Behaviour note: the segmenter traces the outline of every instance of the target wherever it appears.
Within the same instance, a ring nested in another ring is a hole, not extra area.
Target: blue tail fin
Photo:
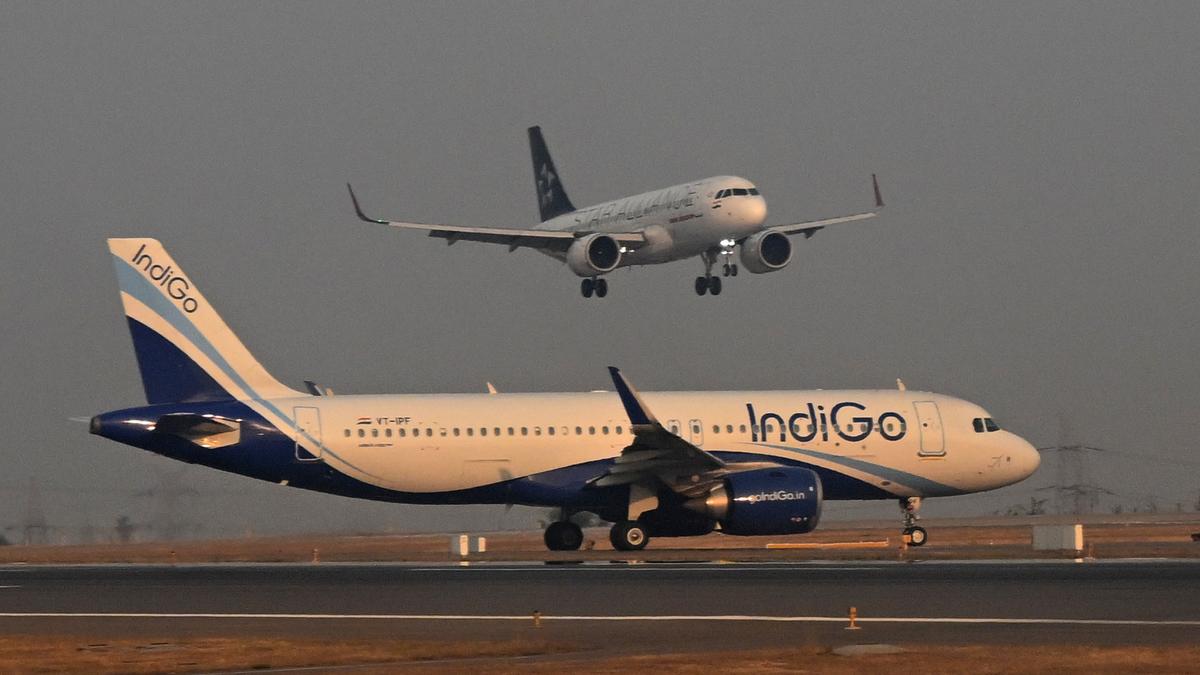
[[[147,399],[150,404],[210,400],[252,400],[304,396],[277,381],[254,358],[156,239],[108,239],[108,245],[114,259],[124,310],[128,321]]]
[[[539,126],[535,126],[528,129],[538,200],[540,216],[543,222],[565,213],[569,213],[575,210],[563,187],[550,155]]]

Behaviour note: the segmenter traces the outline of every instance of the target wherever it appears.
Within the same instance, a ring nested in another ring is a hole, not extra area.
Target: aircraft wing
[[[604,474],[592,480],[590,484],[597,487],[631,484],[662,485],[681,493],[685,491],[677,487],[676,476],[698,477],[695,481],[689,481],[688,487],[708,486],[715,476],[725,474],[725,462],[664,428],[644,404],[637,393],[616,367],[609,367],[610,374],[630,421],[635,440],[624,449],[611,468]]]
[[[347,184],[356,213],[360,220],[401,229],[413,229],[427,232],[428,236],[447,240],[448,245],[461,241],[469,241],[507,245],[510,251],[520,247],[560,251],[565,251],[575,239],[592,233],[587,231],[546,230],[493,227],[479,227],[395,221],[372,218],[363,213],[352,187]],[[623,233],[606,233],[620,244],[635,247],[645,243],[644,235],[639,232]]]
[[[876,175],[872,173],[872,180],[875,202],[875,211],[864,212],[831,218],[769,227],[764,231],[773,231],[788,235],[803,234],[806,238],[810,237],[818,231],[828,226],[873,218],[878,215],[878,210],[883,208],[884,204],[882,198]]]

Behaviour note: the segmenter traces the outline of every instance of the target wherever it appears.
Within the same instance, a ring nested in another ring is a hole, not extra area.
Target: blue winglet
[[[636,426],[657,424],[657,421],[644,404],[637,393],[621,373],[618,368],[610,366],[609,371],[616,389],[631,423]]]

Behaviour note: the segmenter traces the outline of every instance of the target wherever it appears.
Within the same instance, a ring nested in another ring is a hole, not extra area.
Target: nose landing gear
[[[904,526],[902,534],[908,537],[910,546],[921,546],[925,544],[928,536],[926,530],[915,523],[920,518],[917,514],[921,503],[921,498],[917,497],[900,498],[899,503],[903,516]]]
[[[552,522],[546,529],[544,535],[544,541],[548,549],[554,551],[569,551],[578,550],[583,542],[583,534],[581,528],[574,523],[566,520]]]

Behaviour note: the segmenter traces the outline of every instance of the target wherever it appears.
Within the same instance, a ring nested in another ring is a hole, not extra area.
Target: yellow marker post
[[[542,628],[542,617],[540,611],[535,610],[533,613],[533,622],[534,628]]]
[[[320,560],[319,551],[319,547],[314,547],[312,551],[312,564],[319,564]]]
[[[844,630],[859,630],[862,628],[856,624],[857,616],[857,611],[856,607],[852,606],[848,609],[849,620],[849,624]]]

